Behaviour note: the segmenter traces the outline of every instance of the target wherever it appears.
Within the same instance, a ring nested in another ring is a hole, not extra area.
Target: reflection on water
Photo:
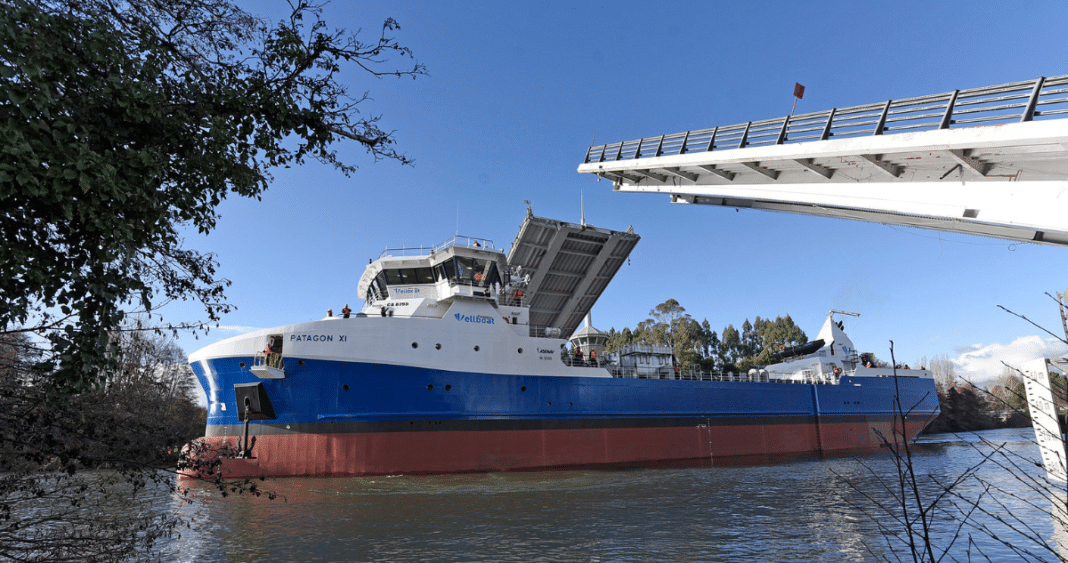
[[[195,504],[181,508],[192,518],[193,526],[168,546],[167,559],[182,561],[401,561],[450,560],[471,561],[876,561],[890,555],[877,525],[857,507],[869,506],[859,492],[843,484],[836,474],[861,484],[867,494],[877,494],[876,478],[895,478],[893,462],[884,452],[859,456],[785,461],[769,466],[734,467],[646,468],[611,471],[558,471],[432,476],[403,476],[333,479],[283,479],[267,483],[285,498],[217,497],[208,486],[198,485],[202,493]],[[915,446],[915,460],[928,494],[938,492],[934,482],[946,482],[978,461],[987,445],[972,438],[926,437]],[[1005,509],[1026,517],[1036,531],[1053,541],[1053,528],[1046,508],[1050,504],[1040,496],[1035,504],[1008,499]],[[1036,459],[1038,454],[1028,430],[983,432],[984,438]],[[983,469],[984,480],[1009,488],[1016,481],[995,466]],[[1013,554],[1005,547],[988,540],[980,546],[993,561]],[[934,525],[943,542],[953,533],[952,521]],[[966,494],[978,493],[982,482],[967,483]]]

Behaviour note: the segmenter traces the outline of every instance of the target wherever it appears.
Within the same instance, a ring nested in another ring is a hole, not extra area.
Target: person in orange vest
[[[584,362],[582,353],[580,348],[576,347],[574,351],[574,360],[573,365],[577,365],[581,366]]]
[[[276,348],[274,345],[273,339],[269,339],[264,351],[265,357],[265,365],[272,367],[277,367],[277,357]]]

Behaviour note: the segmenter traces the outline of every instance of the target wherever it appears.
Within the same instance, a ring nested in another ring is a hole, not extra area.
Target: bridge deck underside
[[[670,194],[672,202],[783,211],[918,227],[1056,245],[1068,244],[1068,118],[880,136],[870,136],[587,163],[578,169],[611,180],[616,191]]]
[[[573,333],[630,254],[640,237],[632,232],[620,232],[537,217],[528,214],[508,254],[508,262],[511,267],[521,266],[521,276],[531,276],[525,298],[530,309],[530,325],[538,327],[560,328],[562,337],[567,338]]]
[[[673,202],[765,209],[905,225],[1056,245],[1068,244],[1068,75],[894,100],[608,144],[589,148],[578,171],[611,180],[618,191],[670,194]]]

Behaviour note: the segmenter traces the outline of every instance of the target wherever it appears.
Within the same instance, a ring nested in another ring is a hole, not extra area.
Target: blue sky
[[[403,27],[395,33],[431,74],[417,79],[375,79],[353,68],[344,75],[356,95],[367,90],[373,99],[360,107],[381,119],[416,165],[374,162],[356,145],[342,145],[342,153],[361,168],[350,179],[317,162],[279,172],[262,201],[231,199],[221,205],[219,227],[206,238],[189,231],[187,245],[218,254],[221,275],[233,281],[227,296],[239,308],[206,335],[180,339],[187,352],[240,332],[321,318],[327,309],[362,305],[355,286],[366,264],[386,247],[439,243],[456,233],[490,238],[507,250],[531,200],[536,215],[578,223],[583,193],[587,223],[622,231],[632,224],[642,241],[593,310],[594,326],[604,330],[637,325],[656,304],[674,297],[699,321],[707,318],[715,330],[753,318],[790,314],[812,339],[830,308],[862,313],[846,325],[857,347],[888,359],[890,339],[901,362],[945,354],[959,361],[958,372],[979,378],[1001,374],[1000,361],[1056,352],[1034,327],[996,307],[1002,304],[1060,333],[1056,304],[1045,294],[1068,289],[1068,250],[890,226],[786,214],[670,204],[667,196],[613,193],[609,182],[575,172],[596,133],[597,144],[783,116],[790,112],[795,81],[808,88],[796,111],[808,112],[1068,73],[1068,2],[661,2],[333,2],[323,10],[327,22],[375,38],[385,17],[394,17]],[[162,314],[172,323],[203,318],[195,307],[170,305]],[[245,4],[250,11],[277,20],[286,4],[274,1]]]

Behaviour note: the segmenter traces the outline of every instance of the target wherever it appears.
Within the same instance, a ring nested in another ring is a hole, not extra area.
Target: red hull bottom
[[[698,462],[712,465],[729,464],[731,458],[800,454],[878,448],[902,433],[890,421],[802,424],[515,430],[392,432],[257,435],[252,459],[223,458],[219,470],[223,479],[261,477],[323,477],[401,474],[430,474],[589,467],[613,467],[680,462]],[[214,436],[200,439],[209,448],[227,444],[232,451],[240,442],[239,436]],[[905,433],[909,441],[925,427],[929,420],[908,420]]]

